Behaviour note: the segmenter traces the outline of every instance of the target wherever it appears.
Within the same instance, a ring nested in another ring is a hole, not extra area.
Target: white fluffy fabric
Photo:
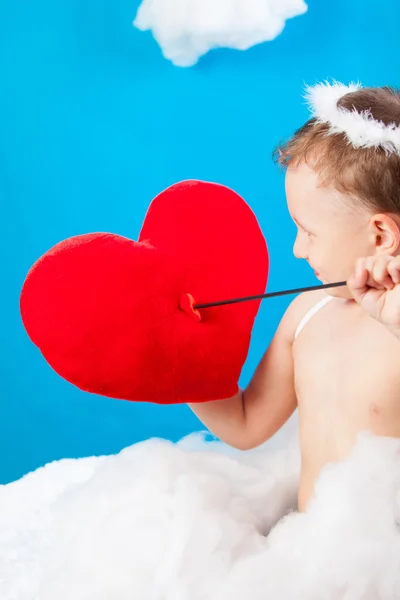
[[[51,464],[16,482],[0,488],[0,598],[5,600],[242,600],[247,597],[251,600],[399,600],[400,593],[400,440],[374,438],[364,434],[348,460],[326,468],[319,480],[315,497],[306,514],[293,513],[299,472],[299,456],[296,440],[283,448],[265,447],[250,453],[235,452],[218,443],[209,443],[193,436],[176,445],[160,440],[153,440],[133,446],[115,456],[63,461]]]
[[[274,39],[283,31],[286,20],[306,12],[308,7],[304,0],[143,0],[138,10],[134,25],[141,30],[151,30],[154,37],[161,47],[164,56],[178,66],[186,67],[195,64],[201,56],[217,46],[245,50],[257,44]]]
[[[357,91],[363,87],[358,83],[347,86],[336,82],[332,83],[320,83],[312,87],[307,87],[306,96],[312,114],[318,122],[324,122],[330,124],[330,133],[343,133],[351,144],[357,148],[382,147],[388,154],[393,153],[400,154],[400,127],[394,123],[387,125],[374,119],[370,111],[358,112],[355,108],[351,111],[338,108],[337,103],[346,94]]]

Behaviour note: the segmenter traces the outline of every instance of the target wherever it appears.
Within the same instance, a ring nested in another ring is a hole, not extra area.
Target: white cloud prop
[[[348,461],[327,467],[320,478],[314,499],[306,513],[287,512],[294,507],[299,473],[299,455],[296,441],[283,448],[265,447],[250,453],[235,452],[218,443],[206,443],[195,436],[176,444],[154,440],[135,445],[116,456],[60,461],[46,466],[11,484],[0,487],[0,600],[212,600],[263,600],[267,599],[292,600],[398,600],[400,596],[400,440],[380,439],[362,435]]]
[[[307,11],[307,5],[304,0],[143,0],[138,10],[134,24],[139,30],[151,30],[165,57],[178,66],[185,67],[194,65],[200,57],[213,48],[224,47],[245,50],[253,46],[276,38],[283,30],[287,19],[303,14]]]

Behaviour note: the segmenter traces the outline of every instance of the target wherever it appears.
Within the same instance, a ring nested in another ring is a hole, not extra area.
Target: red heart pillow
[[[260,302],[254,301],[194,311],[192,303],[204,303],[265,292],[269,264],[266,243],[253,212],[237,194],[221,185],[196,181],[187,181],[169,187],[152,201],[145,219],[138,242],[110,233],[95,233],[71,238],[59,243],[37,261],[28,274],[21,293],[21,315],[28,334],[53,369],[66,380],[85,391],[119,399],[160,403],[202,402],[230,397],[237,392],[240,373],[248,352],[252,328]]]

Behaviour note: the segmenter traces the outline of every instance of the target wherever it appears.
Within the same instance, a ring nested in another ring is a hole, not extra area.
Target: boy
[[[362,88],[358,85],[324,84],[309,90],[309,99],[314,115],[277,153],[278,163],[286,167],[286,190],[288,210],[298,229],[294,250],[295,256],[307,260],[322,283],[346,281],[348,286],[298,296],[288,308],[270,345],[247,388],[232,398],[203,404],[189,405],[198,417],[218,437],[236,448],[249,449],[260,445],[276,433],[298,407],[302,468],[298,496],[298,509],[304,512],[313,493],[315,481],[327,463],[343,460],[351,451],[359,432],[367,430],[379,436],[400,437],[400,94],[389,88]]]

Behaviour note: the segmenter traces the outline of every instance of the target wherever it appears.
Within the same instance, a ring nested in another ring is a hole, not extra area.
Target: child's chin
[[[352,299],[352,297],[347,287],[342,285],[341,286],[328,288],[325,291],[327,295],[334,297],[346,299]],[[323,286],[324,285],[329,285],[330,281],[327,281],[322,278],[323,277],[317,276],[317,278]]]

